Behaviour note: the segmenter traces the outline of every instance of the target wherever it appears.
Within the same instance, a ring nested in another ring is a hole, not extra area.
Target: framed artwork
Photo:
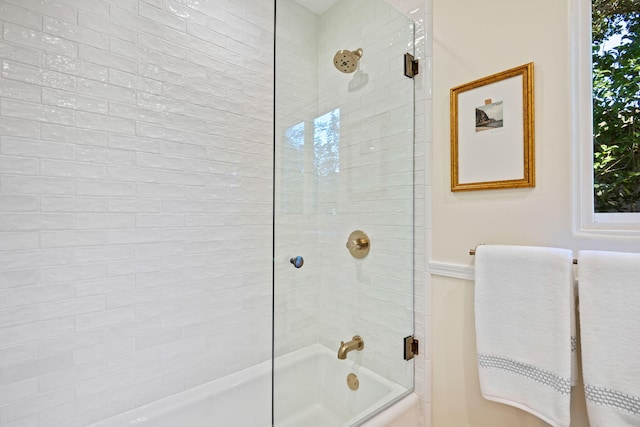
[[[535,187],[534,138],[534,87],[533,62],[498,73],[452,88],[450,92],[451,113],[451,191],[461,191],[529,187]]]

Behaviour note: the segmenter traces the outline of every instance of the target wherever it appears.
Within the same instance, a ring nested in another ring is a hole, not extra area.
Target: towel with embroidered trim
[[[640,254],[634,253],[595,251],[580,251],[578,256],[579,260],[579,279],[582,367],[588,416],[592,427],[625,427],[640,426]]]
[[[570,398],[576,367],[575,302],[572,253],[569,249],[502,245],[481,245],[476,249],[475,266],[475,313],[478,365],[481,391],[484,398],[516,407],[528,412],[556,427],[570,427]]]

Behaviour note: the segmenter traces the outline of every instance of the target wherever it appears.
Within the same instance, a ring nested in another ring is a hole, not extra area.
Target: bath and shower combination
[[[422,201],[414,204],[415,164],[415,110],[414,82],[402,76],[402,54],[415,49],[413,21],[386,0],[288,0],[236,2],[184,2],[178,14],[167,2],[145,0],[39,1],[0,0],[0,42],[0,427],[35,425],[114,427],[236,426],[241,427],[391,427],[388,417],[372,425],[373,418],[413,392],[414,364],[402,358],[403,338],[414,331],[414,279],[420,266],[414,263],[414,236],[425,236],[414,216]]]
[[[414,161],[414,81],[405,71],[405,54],[414,52],[415,36],[412,22],[384,1],[370,0],[366,7],[376,6],[389,13],[360,16],[349,1],[339,2],[323,14],[295,27],[300,33],[291,32],[292,24],[283,16],[281,33],[276,27],[276,81],[275,155],[281,170],[276,172],[274,294],[274,426],[320,425],[330,427],[363,426],[380,410],[412,393],[414,365],[408,354],[417,354],[417,340],[407,341],[414,333],[413,317]],[[317,365],[308,365],[305,370],[327,372],[308,392],[318,397],[311,399],[296,377],[287,372],[283,357],[313,348]],[[313,40],[317,49],[299,51],[300,39]],[[298,16],[281,7],[282,14],[300,23]],[[303,55],[291,62],[292,50]],[[301,65],[314,73],[300,74]],[[376,425],[412,425],[389,423],[389,419]],[[331,120],[319,119],[331,112]],[[388,390],[378,396],[374,390]],[[350,416],[337,418],[342,411]],[[364,374],[370,370],[380,376]]]

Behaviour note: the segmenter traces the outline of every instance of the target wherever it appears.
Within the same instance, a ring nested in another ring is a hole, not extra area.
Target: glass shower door
[[[274,425],[278,427],[332,427],[358,425],[413,389],[413,362],[404,359],[404,337],[413,335],[413,293],[414,81],[405,76],[405,53],[413,53],[414,31],[412,22],[383,0],[342,0],[331,2],[312,0],[276,0],[274,228]]]

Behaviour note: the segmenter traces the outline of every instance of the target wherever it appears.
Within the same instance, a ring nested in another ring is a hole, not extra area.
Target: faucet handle
[[[347,248],[353,257],[360,259],[366,257],[369,252],[370,248],[370,241],[368,236],[363,231],[357,230],[350,234],[346,244]]]
[[[302,256],[297,256],[290,259],[290,263],[294,265],[295,268],[300,268],[303,266],[304,262],[304,260]]]

